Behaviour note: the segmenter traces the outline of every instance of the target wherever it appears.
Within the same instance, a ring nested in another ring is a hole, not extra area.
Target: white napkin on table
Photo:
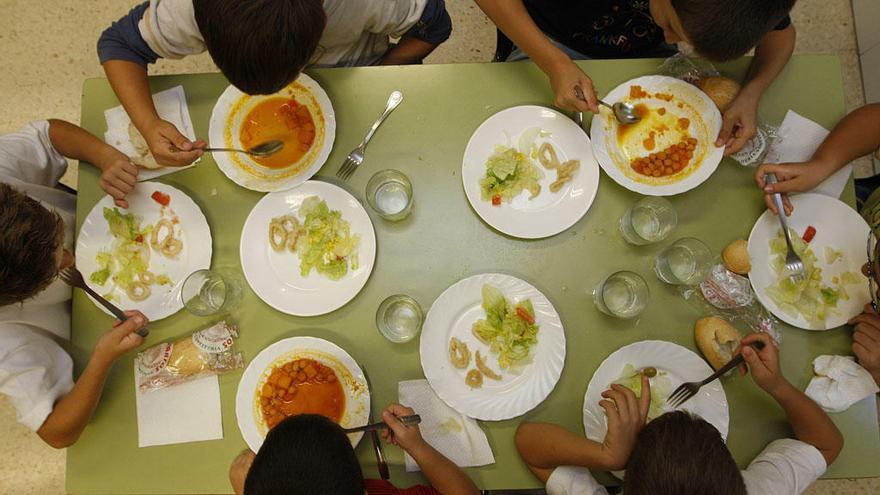
[[[192,141],[196,139],[194,128],[188,108],[185,93],[182,86],[175,87],[153,94],[153,101],[159,116],[163,119],[175,125],[182,134]],[[129,137],[129,127],[131,119],[121,105],[104,111],[107,127],[104,137],[106,142],[128,156],[135,157],[137,153]],[[156,169],[139,169],[138,181],[143,181],[182,170],[194,166],[200,159],[192,164],[182,167],[164,167]]]
[[[183,443],[219,439],[223,439],[222,416],[218,376],[210,376],[170,387],[148,392],[139,392],[137,385],[137,373],[135,369],[135,390],[138,427],[139,447]]]
[[[460,467],[470,467],[487,465],[495,462],[494,456],[485,434],[474,419],[465,416],[446,405],[434,392],[426,379],[399,382],[399,403],[415,410],[421,417],[420,430],[424,439],[439,452]],[[405,454],[406,472],[418,471],[419,467],[409,455]]]
[[[774,141],[765,159],[767,163],[803,162],[809,160],[830,132],[820,125],[789,109],[779,129],[778,133],[779,138]],[[810,192],[822,194],[836,198],[840,197],[852,172],[852,164],[847,164]]]
[[[827,412],[842,412],[857,402],[876,393],[880,390],[869,372],[859,365],[852,356],[841,356],[823,355],[816,358],[813,362],[813,366],[815,375],[806,388],[805,394],[811,398]]]

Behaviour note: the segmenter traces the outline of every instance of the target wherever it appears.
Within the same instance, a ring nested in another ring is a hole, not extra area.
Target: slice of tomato
[[[144,242],[144,238],[143,235],[138,234],[140,235],[136,236],[135,241],[139,243],[143,243]]]
[[[519,318],[525,321],[530,324],[534,324],[534,317],[527,312],[526,310],[521,307],[516,307],[516,313]]]
[[[808,243],[812,241],[816,234],[817,233],[816,228],[811,225],[809,226],[808,226],[804,233],[802,237],[803,240]]]
[[[501,199],[502,199],[500,195],[497,194],[492,197],[492,205],[495,206],[499,206],[501,203]]]
[[[168,206],[170,202],[170,196],[161,192],[157,190],[151,194],[151,198],[158,203],[163,206]]]

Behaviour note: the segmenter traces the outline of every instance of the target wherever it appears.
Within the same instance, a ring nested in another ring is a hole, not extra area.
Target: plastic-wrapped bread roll
[[[697,321],[695,325],[695,339],[699,349],[713,368],[717,370],[729,362],[732,358],[741,341],[741,337],[738,331],[724,319],[716,316],[710,316]]]
[[[186,382],[204,376],[226,372],[243,366],[242,354],[235,352],[234,343],[238,336],[237,327],[222,321],[214,325],[196,332],[191,335],[173,342],[167,342],[159,344],[139,353],[135,361],[137,372],[139,390],[145,392]]]

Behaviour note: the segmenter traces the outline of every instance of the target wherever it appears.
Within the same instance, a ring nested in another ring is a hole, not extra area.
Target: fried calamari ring
[[[454,337],[450,339],[449,350],[449,358],[454,367],[461,369],[465,369],[469,365],[471,353],[466,344]]]
[[[538,151],[538,158],[543,167],[547,169],[557,169],[560,165],[560,163],[555,149],[549,142],[544,142],[540,147]]]
[[[145,271],[139,274],[138,277],[140,282],[147,285],[151,285],[155,283],[155,277],[153,273],[149,271]]]
[[[163,218],[157,222],[152,232],[150,242],[151,247],[155,250],[160,250],[168,241],[168,240],[173,238],[173,225],[170,220]],[[163,230],[163,229],[167,231],[167,235],[160,240],[160,234]]]
[[[465,383],[472,389],[477,388],[481,388],[483,381],[483,375],[480,371],[476,369],[471,369],[467,374],[465,379]]]
[[[165,242],[160,250],[165,256],[170,258],[175,257],[182,251],[183,245],[182,241],[176,238],[170,237]]]
[[[502,379],[502,376],[496,373],[490,368],[486,365],[484,360],[479,351],[477,349],[475,357],[476,368],[484,375],[488,378],[497,381]]]
[[[283,223],[280,218],[273,218],[269,225],[269,234],[270,244],[273,250],[277,252],[281,252],[286,248],[288,234],[287,230],[284,228]]]
[[[151,295],[151,291],[148,285],[142,282],[136,281],[129,284],[126,288],[126,293],[132,301],[141,301],[147,299]]]

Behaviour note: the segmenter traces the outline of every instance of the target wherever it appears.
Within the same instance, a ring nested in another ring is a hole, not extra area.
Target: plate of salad
[[[474,210],[486,223],[505,234],[521,238],[542,238],[555,235],[569,228],[584,216],[595,198],[599,181],[599,166],[593,155],[590,139],[583,130],[567,116],[555,110],[538,106],[529,105],[509,108],[492,115],[478,127],[471,137],[464,154],[462,168],[462,181],[467,198]]]
[[[503,420],[520,416],[540,404],[553,390],[563,370],[566,349],[564,329],[558,314],[550,301],[530,283],[505,274],[480,274],[462,280],[449,287],[437,298],[426,315],[420,340],[420,354],[423,371],[434,392],[452,408],[470,417],[482,420]]]
[[[343,306],[357,295],[366,283],[374,266],[376,251],[376,237],[371,220],[359,201],[340,187],[325,182],[310,180],[293,189],[266,194],[252,209],[242,229],[240,245],[240,261],[247,281],[256,294],[265,302],[279,311],[296,316],[313,316],[329,313]]]
[[[129,209],[118,208],[110,196],[104,196],[87,215],[80,229],[76,247],[76,264],[88,285],[116,305],[126,310],[138,309],[153,322],[171,315],[183,307],[179,291],[187,276],[195,270],[210,268],[212,253],[211,232],[205,217],[198,205],[185,193],[169,185],[157,182],[140,182],[126,198],[129,204]],[[106,309],[96,303],[99,308],[110,314]]]
[[[777,216],[768,210],[759,217],[750,234],[748,247],[752,268],[749,276],[752,287],[761,303],[776,316],[788,324],[807,330],[824,330],[838,327],[862,312],[864,305],[871,301],[867,281],[860,269],[867,260],[866,243],[870,227],[855,210],[837,199],[819,194],[808,193],[790,196],[794,211],[788,219],[793,245],[805,265],[805,279],[797,284],[783,268],[787,248]]]
[[[597,442],[602,442],[607,432],[607,416],[599,403],[602,399],[601,394],[615,383],[629,387],[640,396],[642,374],[648,374],[651,387],[651,404],[648,416],[648,422],[673,409],[667,406],[666,401],[670,393],[683,383],[702,380],[714,372],[703,359],[691,350],[671,342],[655,340],[647,340],[627,345],[614,352],[603,361],[590,380],[584,399],[583,410],[583,421],[586,437]],[[729,424],[729,410],[725,392],[718,379],[700,388],[698,394],[678,408],[699,416],[714,426],[726,441]]]

